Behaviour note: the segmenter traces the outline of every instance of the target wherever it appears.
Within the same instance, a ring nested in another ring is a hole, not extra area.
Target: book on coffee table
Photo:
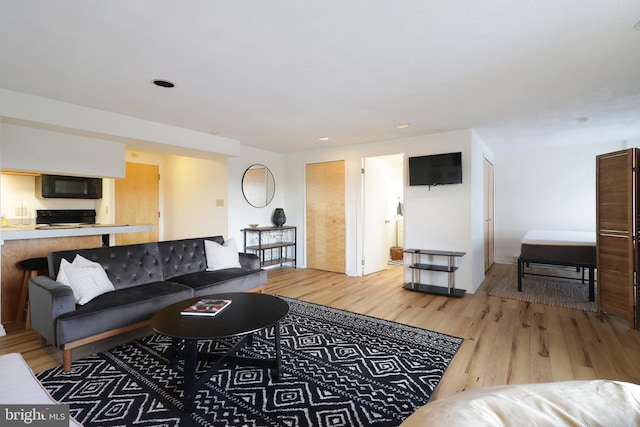
[[[215,316],[231,304],[232,300],[212,299],[200,299],[194,304],[188,307],[181,311],[181,315],[208,316]]]

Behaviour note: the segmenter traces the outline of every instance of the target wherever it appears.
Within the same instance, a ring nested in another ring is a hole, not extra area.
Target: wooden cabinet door
[[[634,217],[636,210],[634,204],[638,201],[634,194],[636,190],[634,169],[637,149],[631,149],[596,156],[596,212],[598,307],[600,313],[609,313],[629,320],[631,327],[636,328],[636,321],[634,313],[634,274],[636,270],[636,255],[634,239],[637,232],[635,226],[636,222]]]
[[[155,165],[132,163],[127,162],[125,179],[115,179],[115,218],[117,224],[154,224],[153,229],[149,231],[132,233],[116,234],[115,241],[117,245],[123,245],[152,242],[158,241],[159,235],[159,167]]]
[[[344,161],[336,161],[323,163],[307,164],[306,169],[306,245],[307,267],[321,270],[344,273],[345,269],[345,168]]]

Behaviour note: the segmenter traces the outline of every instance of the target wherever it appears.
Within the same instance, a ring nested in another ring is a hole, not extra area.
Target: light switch
[[[219,207],[223,207],[224,205],[224,199],[216,199],[216,206]]]

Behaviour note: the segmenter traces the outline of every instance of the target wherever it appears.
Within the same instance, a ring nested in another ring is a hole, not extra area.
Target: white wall
[[[165,201],[165,209],[164,228],[166,240],[219,235],[225,235],[228,229],[227,216],[228,209],[227,204],[228,172],[226,160],[213,160],[174,156],[168,156],[164,163],[164,181],[163,186]]]
[[[362,157],[382,156],[392,154],[404,154],[405,158],[422,155],[459,151],[463,152],[463,184],[433,187],[404,187],[404,207],[405,247],[462,251],[468,253],[456,277],[457,286],[473,292],[484,278],[484,273],[475,273],[476,257],[483,259],[483,253],[473,246],[471,237],[483,232],[471,229],[478,227],[477,221],[472,222],[471,217],[478,209],[477,202],[472,203],[471,195],[472,189],[482,185],[482,153],[486,147],[482,146],[478,151],[472,151],[472,143],[481,143],[470,130],[458,131],[341,147],[328,148],[285,155],[285,208],[289,223],[299,227],[298,261],[300,266],[306,266],[305,233],[305,165],[311,163],[344,160],[346,167],[346,194],[345,198],[346,230],[346,274],[356,276],[362,274],[358,260],[362,258],[360,216],[362,209],[360,166]],[[479,173],[480,182],[472,185],[472,176],[476,180]],[[478,166],[481,171],[472,173]]]
[[[474,184],[473,168],[472,134],[469,130],[416,138],[416,142],[407,148],[407,157],[462,151],[463,180],[462,184],[427,187],[428,186],[408,186],[405,190],[405,213],[404,217],[405,239],[405,247],[410,248],[467,252],[459,269],[456,273],[456,287],[465,289],[470,292],[474,292],[484,278],[484,271],[477,278],[473,277],[474,259],[482,257],[483,251],[477,254],[473,252],[472,241],[472,216],[474,212],[471,195]],[[423,272],[423,280],[435,285],[446,286],[448,278],[446,274]],[[428,258],[421,261],[432,263],[443,263],[443,258]],[[405,269],[405,281],[410,282],[410,270]]]
[[[272,226],[271,217],[275,208],[284,208],[285,179],[284,168],[284,155],[250,147],[242,147],[241,156],[229,158],[227,162],[228,166],[228,188],[229,210],[230,214],[228,220],[229,225],[226,236],[235,238],[241,250],[243,246],[243,234],[241,230],[252,224],[258,224],[262,226]],[[272,202],[264,208],[257,208],[250,205],[244,198],[241,185],[244,172],[253,164],[261,164],[265,166],[272,172],[275,182],[275,193]],[[287,217],[286,225],[299,225],[292,222],[286,209],[284,210]]]
[[[168,154],[190,155],[206,158],[215,158],[221,156],[234,156],[240,154],[240,142],[232,139],[193,130],[136,118],[17,92],[0,88],[0,117],[4,123],[10,122],[34,128],[47,129],[58,129],[60,133],[105,139],[126,143],[129,148]]]
[[[101,177],[124,177],[125,146],[123,143],[30,127],[4,123],[2,127],[3,138],[0,148],[2,155],[2,169],[56,174]]]
[[[506,149],[496,152],[495,177],[495,262],[512,264],[520,252],[520,240],[526,232],[533,229],[579,231],[595,231],[595,159],[596,155],[626,148],[623,142],[568,146],[551,147],[542,145],[520,149]]]

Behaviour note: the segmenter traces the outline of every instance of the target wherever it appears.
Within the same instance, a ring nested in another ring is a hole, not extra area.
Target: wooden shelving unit
[[[411,254],[411,261],[408,266],[411,270],[411,282],[405,284],[403,288],[413,291],[429,293],[446,296],[457,297],[463,297],[466,292],[464,289],[455,289],[455,273],[458,268],[455,264],[456,258],[465,256],[464,252],[445,251],[421,249],[406,249],[402,252]],[[447,287],[422,283],[421,276],[422,271],[430,271],[446,273],[448,276],[448,283]],[[437,264],[423,263],[422,259],[426,256],[447,257],[447,264]]]
[[[296,267],[297,226],[283,226],[277,227],[273,227],[265,227],[245,228],[242,230],[244,234],[244,251],[250,253],[255,253],[260,259],[261,266],[283,265],[289,263]]]

